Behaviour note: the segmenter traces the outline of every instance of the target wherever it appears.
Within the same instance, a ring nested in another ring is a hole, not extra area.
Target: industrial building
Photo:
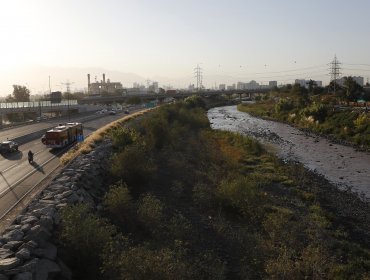
[[[103,74],[103,78],[100,82],[96,81],[92,83],[91,84],[90,78],[90,74],[87,74],[88,80],[88,94],[94,95],[98,95],[104,93],[116,93],[117,90],[122,90],[123,88],[121,83],[119,82],[111,82],[108,78],[106,82],[105,75],[106,74]]]

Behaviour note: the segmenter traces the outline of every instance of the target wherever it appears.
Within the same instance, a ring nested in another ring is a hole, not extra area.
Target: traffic
[[[60,163],[59,158],[74,144],[81,141],[91,133],[101,127],[126,115],[125,110],[117,112],[115,115],[107,114],[96,116],[93,111],[89,116],[74,116],[73,121],[62,119],[45,122],[36,123],[20,127],[16,127],[12,129],[0,130],[0,220],[22,199],[27,199],[28,192],[49,178],[52,173],[60,167]],[[130,111],[133,112],[140,110],[140,108],[131,108]]]

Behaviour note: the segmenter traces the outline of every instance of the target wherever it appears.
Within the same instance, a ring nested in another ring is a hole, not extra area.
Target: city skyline
[[[147,80],[157,81],[162,85],[170,85],[183,88],[196,83],[194,68],[198,65],[202,68],[203,84],[208,87],[254,80],[263,84],[275,79],[279,84],[292,82],[296,79],[322,80],[324,85],[329,81],[330,63],[336,55],[341,63],[342,76],[362,76],[366,82],[370,76],[370,39],[366,35],[370,20],[368,14],[370,3],[364,0],[358,0],[355,4],[344,1],[277,1],[173,1],[163,0],[155,1],[75,1],[16,0],[4,2],[0,22],[0,29],[3,35],[0,50],[0,96],[11,94],[13,84],[26,85],[34,95],[49,90],[48,77],[51,76],[51,89],[61,90],[61,84],[68,80],[74,83],[72,89],[87,88],[87,74],[100,77],[104,72],[115,82],[122,82],[124,87],[131,87],[133,82],[143,83]]]

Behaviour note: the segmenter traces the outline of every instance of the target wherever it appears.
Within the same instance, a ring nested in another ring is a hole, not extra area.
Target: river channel
[[[212,128],[237,132],[253,137],[269,147],[282,159],[290,161],[301,162],[305,167],[322,175],[340,188],[350,188],[357,193],[365,195],[366,198],[370,199],[370,153],[357,151],[354,148],[333,143],[324,138],[308,134],[286,124],[277,122],[260,119],[243,112],[239,112],[235,106],[216,107],[207,112]]]

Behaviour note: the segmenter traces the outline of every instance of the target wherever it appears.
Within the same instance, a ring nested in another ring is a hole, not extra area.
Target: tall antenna
[[[340,68],[341,63],[338,61],[336,55],[335,56],[333,60],[330,64],[331,68],[330,69],[331,81],[333,81],[334,89],[334,96],[336,92],[336,82],[340,75],[341,75]]]
[[[200,91],[202,88],[202,70],[199,66],[199,63],[195,69],[194,67],[194,73],[197,80],[197,91]]]

